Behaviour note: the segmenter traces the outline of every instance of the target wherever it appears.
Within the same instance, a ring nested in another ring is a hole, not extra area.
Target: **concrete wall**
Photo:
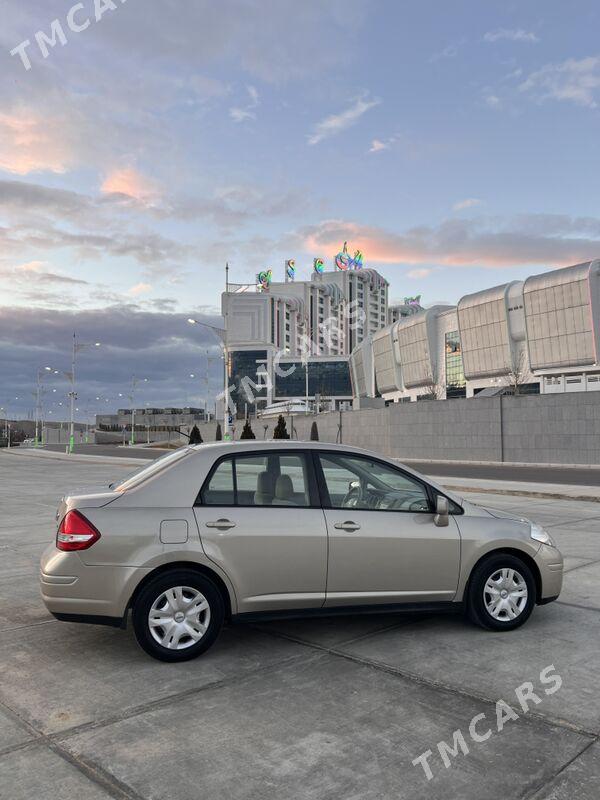
[[[320,441],[337,442],[341,435],[343,443],[375,450],[387,455],[403,459],[417,459],[578,464],[600,464],[600,393],[594,393],[462,399],[397,404],[381,409],[367,409],[340,413],[334,412],[321,414],[316,417],[299,415],[293,418],[294,439],[305,440],[309,438],[312,421],[316,419]],[[264,430],[265,421],[253,420],[252,427],[257,439],[271,438],[276,420],[269,420],[266,434]],[[200,426],[202,434],[207,441],[214,441],[214,435],[209,435],[208,426]],[[236,421],[236,439],[241,432],[244,423]],[[292,420],[288,417],[287,426],[290,433]]]

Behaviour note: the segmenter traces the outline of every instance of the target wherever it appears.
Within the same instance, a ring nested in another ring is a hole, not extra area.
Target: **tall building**
[[[319,399],[324,407],[336,408],[352,400],[352,388],[349,367],[349,356],[354,348],[387,324],[389,284],[376,270],[357,268],[322,272],[313,271],[309,280],[272,281],[265,276],[255,285],[231,284],[222,296],[222,312],[227,326],[228,366],[230,381],[234,385],[233,400],[239,413],[244,413],[247,406],[260,408],[277,401],[308,396],[309,400]],[[308,357],[308,386],[305,364]]]

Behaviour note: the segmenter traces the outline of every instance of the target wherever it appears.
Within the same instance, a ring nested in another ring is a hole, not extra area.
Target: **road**
[[[424,474],[441,477],[472,478],[495,480],[505,480],[542,483],[596,486],[600,486],[600,469],[527,466],[522,467],[439,462],[426,463],[407,460],[406,465]],[[165,450],[137,448],[126,448],[114,445],[76,445],[75,452],[80,454],[141,458],[156,458],[163,454]],[[64,445],[47,445],[45,449],[64,452]]]
[[[76,454],[103,456],[135,458],[145,459],[154,458],[164,455],[167,451],[163,450],[150,448],[146,449],[139,449],[136,447],[125,447],[113,445],[76,444],[74,450]],[[44,450],[65,453],[65,444],[50,444],[44,446]]]

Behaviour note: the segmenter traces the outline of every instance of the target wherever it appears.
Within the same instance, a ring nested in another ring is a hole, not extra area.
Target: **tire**
[[[216,640],[224,621],[224,603],[220,591],[209,578],[193,570],[175,569],[159,575],[144,586],[133,605],[132,618],[135,635],[140,646],[151,656],[161,661],[174,662],[190,660],[205,652]]]
[[[525,562],[516,556],[501,553],[485,558],[474,570],[470,578],[467,602],[467,613],[472,622],[488,630],[505,631],[516,629],[526,622],[533,610],[536,600],[536,584],[531,570]]]

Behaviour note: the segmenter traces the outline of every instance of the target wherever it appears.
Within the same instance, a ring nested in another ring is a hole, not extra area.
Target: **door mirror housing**
[[[439,527],[445,527],[449,525],[449,503],[447,498],[441,495],[437,495],[436,500],[436,512],[434,518],[434,524]]]

